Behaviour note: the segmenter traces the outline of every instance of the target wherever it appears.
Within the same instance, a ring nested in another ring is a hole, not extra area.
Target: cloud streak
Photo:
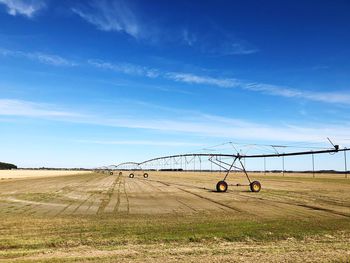
[[[160,24],[150,23],[154,18],[150,18],[148,14],[143,14],[137,10],[126,0],[91,0],[71,8],[72,12],[80,17],[87,22],[93,25],[98,29],[103,31],[124,33],[136,39],[148,44],[177,45],[189,47],[204,54],[212,56],[241,55],[249,55],[260,51],[247,41],[237,38],[217,27],[206,25],[206,29],[204,33],[189,29],[187,26],[176,25],[167,28]]]
[[[350,126],[345,124],[341,125],[335,125],[316,123],[302,126],[291,124],[283,124],[277,123],[270,125],[243,120],[207,114],[192,112],[191,116],[182,117],[183,115],[176,116],[171,118],[159,118],[152,116],[148,118],[136,116],[120,116],[113,118],[96,114],[86,114],[69,110],[63,110],[59,107],[47,104],[20,100],[0,99],[0,116],[7,116],[28,117],[32,118],[45,119],[55,121],[61,121],[79,124],[84,124],[122,128],[151,130],[168,134],[180,134],[203,137],[204,136],[225,139],[260,141],[285,142],[315,141],[324,142],[326,137],[331,137],[339,141],[344,138],[348,138],[350,133]],[[132,141],[102,141],[96,140],[91,143],[128,144],[132,144]],[[151,142],[145,141],[140,141],[141,144],[148,144]],[[174,142],[173,147],[179,143]],[[159,145],[165,144],[160,141]]]
[[[140,140],[129,140],[111,141],[91,140],[78,140],[77,142],[92,144],[113,145],[135,145],[156,146],[176,147],[193,146],[199,147],[203,146],[203,144],[197,143],[184,142],[168,141],[160,141]]]
[[[88,60],[88,64],[95,67],[102,69],[111,70],[115,72],[120,73],[132,75],[143,76],[151,78],[155,78],[159,76],[159,70],[141,66],[127,63],[121,63],[115,64],[117,63],[111,63],[100,60]]]
[[[7,116],[35,117],[38,118],[44,117],[48,117],[54,119],[59,118],[63,118],[82,117],[83,115],[72,112],[60,110],[55,106],[47,104],[41,103],[36,103],[28,101],[23,100],[11,99],[0,99],[0,115]]]
[[[302,90],[293,88],[262,83],[251,82],[234,78],[222,78],[183,72],[171,72],[161,71],[160,69],[143,66],[127,63],[113,63],[96,59],[91,59],[77,63],[77,62],[61,57],[61,56],[39,52],[30,52],[16,51],[0,48],[0,56],[8,57],[23,58],[35,61],[46,65],[72,67],[82,65],[87,65],[95,68],[112,71],[118,73],[135,76],[155,79],[160,78],[190,85],[204,85],[222,88],[226,88],[246,90],[252,92],[256,92],[268,95],[277,96],[287,98],[297,98],[311,101],[334,104],[350,105],[350,93],[347,93],[339,91],[327,91],[323,92],[319,91],[314,91]]]
[[[6,57],[25,58],[31,60],[48,65],[57,66],[75,66],[79,65],[75,62],[62,57],[57,55],[43,53],[41,52],[27,52],[10,50],[6,49],[1,49],[0,47],[0,55]]]
[[[218,87],[223,88],[237,88],[245,90],[257,92],[270,95],[283,97],[290,98],[299,98],[313,101],[329,103],[339,103],[347,105],[350,105],[350,94],[342,92],[328,92],[308,91],[295,89],[287,87],[280,86],[262,83],[254,83],[231,78],[218,78],[187,73],[168,73],[167,76],[168,78],[178,82],[182,82],[188,84],[205,85],[209,85]]]
[[[224,79],[216,78],[208,76],[202,76],[189,73],[177,73],[171,72],[173,73],[167,73],[166,76],[169,79],[179,82],[183,82],[189,84],[197,84],[212,85],[225,88],[229,88],[238,87],[240,86],[240,82],[238,80],[234,79]]]
[[[191,30],[188,28],[184,28],[181,32],[181,42],[185,45],[204,54],[212,56],[219,56],[242,55],[250,55],[259,52],[259,49],[247,41],[239,38],[223,30],[223,27],[214,26],[209,24],[206,28],[205,32],[199,32],[195,30]]]
[[[72,11],[83,19],[92,24],[102,31],[112,31],[123,32],[137,39],[141,37],[141,27],[134,13],[125,2],[121,0],[115,1],[97,0],[93,0],[95,1],[90,1],[88,5],[72,8]]]
[[[11,16],[22,15],[31,18],[40,10],[44,8],[46,5],[44,1],[38,0],[0,0],[0,4],[2,4],[6,6],[8,14],[13,15]]]

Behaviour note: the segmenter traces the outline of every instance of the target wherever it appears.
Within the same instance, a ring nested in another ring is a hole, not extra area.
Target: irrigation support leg
[[[315,178],[315,167],[314,158],[314,154],[312,154],[312,164],[313,174],[313,178]]]
[[[227,171],[225,176],[223,180],[224,182],[232,169],[235,163],[238,158],[239,157],[235,157],[231,165]]]
[[[251,183],[251,181],[247,172],[244,165],[239,157],[239,161],[241,165],[242,169],[242,170],[246,176],[249,182],[250,185]]]
[[[193,161],[194,163],[194,173],[196,171],[196,167],[195,162],[196,164],[195,159],[196,159],[194,155]]]
[[[201,169],[202,163],[202,161],[200,155],[199,158],[200,168],[199,169],[201,173],[202,167]]]
[[[266,157],[264,157],[264,175],[266,175]]]
[[[348,172],[347,167],[347,155],[345,150],[344,153],[344,158],[345,172],[345,178],[349,177],[347,176]]]
[[[282,156],[282,171],[283,177],[285,174],[285,167],[284,156]]]

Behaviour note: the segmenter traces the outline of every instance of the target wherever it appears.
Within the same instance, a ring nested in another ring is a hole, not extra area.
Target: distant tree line
[[[17,166],[13,164],[0,162],[0,170],[6,170],[13,169],[17,169]]]

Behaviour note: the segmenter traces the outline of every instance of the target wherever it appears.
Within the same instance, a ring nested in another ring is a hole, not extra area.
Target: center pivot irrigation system
[[[119,175],[122,175],[122,171],[130,171],[129,177],[133,178],[136,172],[141,172],[144,178],[148,178],[149,174],[145,171],[196,171],[195,164],[196,158],[199,162],[199,170],[201,171],[202,158],[206,158],[211,164],[211,171],[213,164],[221,170],[219,171],[224,171],[224,175],[223,179],[216,183],[216,188],[217,192],[226,192],[228,188],[226,180],[231,171],[239,171],[244,173],[249,183],[250,190],[253,192],[259,192],[261,189],[261,183],[258,181],[252,181],[245,167],[245,159],[251,159],[264,158],[282,157],[284,162],[284,157],[291,156],[312,155],[329,153],[330,154],[334,154],[338,152],[344,152],[345,166],[345,172],[347,171],[346,156],[346,151],[349,151],[350,149],[346,148],[340,148],[339,145],[335,145],[328,139],[332,146],[331,148],[324,148],[316,150],[301,151],[297,151],[285,153],[279,153],[275,148],[282,147],[288,147],[286,146],[270,145],[275,151],[274,153],[264,154],[243,154],[239,153],[233,154],[209,153],[195,153],[172,155],[153,158],[139,163],[135,162],[126,162],[115,165],[106,166],[95,169],[98,172],[108,173],[112,176],[114,172],[119,172]],[[178,165],[182,169],[164,169],[170,165],[174,166]],[[190,163],[194,163],[194,169],[187,169]],[[314,167],[314,158],[312,158],[313,162]],[[241,186],[238,183],[237,186]]]

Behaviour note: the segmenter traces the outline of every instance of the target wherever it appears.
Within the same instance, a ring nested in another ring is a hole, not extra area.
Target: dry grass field
[[[350,262],[350,179],[344,179],[344,175],[317,174],[315,179],[311,174],[251,174],[252,178],[262,182],[262,190],[258,193],[250,193],[245,177],[240,174],[230,174],[228,180],[229,188],[227,193],[218,193],[214,191],[216,183],[224,176],[220,173],[166,172],[149,172],[149,179],[144,179],[141,174],[129,179],[126,171],[121,176],[98,173],[72,173],[59,171],[53,175],[50,170],[45,176],[43,171],[31,171],[33,177],[21,177],[14,174],[24,171],[2,171],[0,183],[0,261],[10,261],[29,262],[33,261],[52,262],[185,262],[283,262]]]
[[[86,173],[86,171],[72,171],[52,170],[10,170],[12,171],[6,170],[0,170],[0,180],[9,179],[31,178],[36,177],[46,177],[55,176],[70,175]]]

